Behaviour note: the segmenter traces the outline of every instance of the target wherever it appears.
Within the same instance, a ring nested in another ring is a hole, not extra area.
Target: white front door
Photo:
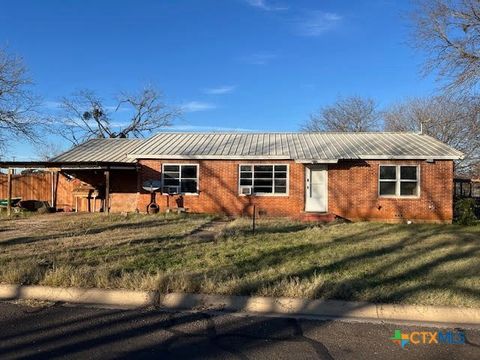
[[[306,181],[305,188],[306,194],[305,207],[305,211],[312,212],[327,212],[328,186],[328,174],[326,165],[312,165],[306,167]]]

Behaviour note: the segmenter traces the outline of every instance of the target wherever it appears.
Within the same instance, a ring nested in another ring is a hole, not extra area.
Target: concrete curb
[[[267,315],[303,316],[383,321],[398,321],[436,323],[480,325],[480,309],[442,306],[398,305],[390,304],[375,304],[364,302],[352,302],[329,300],[310,300],[294,298],[285,298],[234,296],[194,294],[173,293],[162,295],[157,292],[98,289],[61,288],[38,286],[0,285],[0,300],[31,299],[87,304],[92,304],[131,307],[158,306],[165,309],[174,310],[210,310],[239,312]]]
[[[120,306],[133,307],[138,307],[154,305],[158,305],[158,299],[157,292],[116,290],[98,289],[64,288],[44,286],[30,286],[8,285],[0,285],[0,300],[28,299],[54,301],[78,303],[83,304],[96,304]]]

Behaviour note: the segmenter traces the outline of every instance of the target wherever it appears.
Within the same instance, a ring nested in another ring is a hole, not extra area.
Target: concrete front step
[[[307,212],[303,212],[301,216],[301,220],[307,222],[319,222],[326,223],[334,221],[336,219],[336,215],[331,213],[327,213]]]

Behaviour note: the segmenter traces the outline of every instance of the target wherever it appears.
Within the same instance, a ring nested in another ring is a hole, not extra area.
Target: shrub
[[[456,221],[458,224],[470,226],[471,225],[475,225],[477,221],[475,214],[475,200],[471,198],[466,198],[457,201],[455,205]]]

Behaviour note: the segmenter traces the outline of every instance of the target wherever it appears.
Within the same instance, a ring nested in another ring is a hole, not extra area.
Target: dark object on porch
[[[147,213],[150,214],[157,214],[160,210],[160,209],[159,205],[154,202],[151,202],[147,207]]]
[[[19,202],[18,206],[23,209],[29,211],[33,212],[46,213],[52,213],[56,211],[50,206],[50,205],[47,201],[29,200],[24,200]]]
[[[147,206],[147,213],[150,214],[155,214],[159,212],[160,211],[160,207],[159,206],[156,202],[156,191],[158,191],[161,187],[161,182],[157,180],[148,180],[143,183],[143,184],[142,188],[145,190],[150,192],[151,196],[150,202]]]
[[[184,198],[181,194],[177,199],[175,199],[176,204],[178,208],[185,208],[184,202]]]
[[[166,196],[167,204],[165,211],[167,213],[176,213],[178,214],[185,213],[189,210],[187,209],[189,208],[185,207],[185,203],[184,196],[180,194],[177,198],[173,198],[177,195],[173,193],[166,193],[165,191],[164,195]],[[171,204],[171,200],[175,202],[176,207],[169,205]]]

